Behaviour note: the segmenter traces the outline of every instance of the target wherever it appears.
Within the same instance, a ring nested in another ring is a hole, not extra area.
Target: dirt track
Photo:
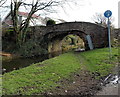
[[[98,95],[103,95],[101,96],[106,95],[117,95],[119,94],[118,89],[118,80],[117,83],[110,83],[111,80],[113,80],[112,77],[108,78],[106,82],[105,83],[99,80],[96,80],[94,77],[94,75],[90,75],[90,72],[86,71],[81,71],[77,73],[76,73],[70,76],[74,76],[73,78],[69,79],[65,79],[59,82],[59,83],[63,85],[60,87],[55,87],[57,88],[53,91],[48,91],[43,94],[44,95],[56,95],[60,96],[64,95],[69,96],[67,95],[74,97],[76,95],[78,97],[96,97],[95,95],[97,95],[97,96],[98,97]]]
[[[76,74],[74,74],[74,78],[72,78],[68,80],[69,79],[63,79],[65,80],[58,82],[63,84],[62,85],[61,87],[55,87],[57,88],[53,91],[48,91],[43,94],[44,95],[60,95],[58,96],[62,95],[60,96],[65,95],[67,96],[70,95],[68,96],[72,95],[70,96],[77,95],[75,96],[79,95],[79,97],[90,97],[96,93],[97,91],[101,89],[100,84],[101,83],[97,80],[95,80],[95,78],[89,74],[90,73],[86,71],[82,72],[84,71],[81,72]]]

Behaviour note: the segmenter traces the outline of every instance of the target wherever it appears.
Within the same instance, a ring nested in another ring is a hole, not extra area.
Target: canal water
[[[2,63],[2,74],[15,70],[17,70],[28,66],[32,64],[40,62],[53,57],[57,56],[61,54],[61,52],[55,52],[53,53],[52,53],[44,55],[37,56],[28,58],[21,58],[23,57],[9,59],[7,60],[3,60]]]

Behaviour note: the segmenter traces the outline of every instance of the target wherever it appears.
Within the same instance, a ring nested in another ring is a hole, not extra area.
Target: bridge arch
[[[88,44],[86,38],[86,36],[87,34],[81,31],[77,30],[65,30],[67,31],[55,32],[51,32],[45,35],[44,37],[47,38],[48,43],[47,41],[48,45],[48,52],[55,52],[62,51],[62,42],[63,38],[67,36],[67,35],[71,35],[71,34],[79,36],[83,41],[85,45],[85,48],[86,50],[89,49]]]

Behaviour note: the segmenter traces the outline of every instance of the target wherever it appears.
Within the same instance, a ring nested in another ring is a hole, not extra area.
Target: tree
[[[41,10],[43,10],[49,7],[54,5],[55,7],[55,4],[59,3],[58,2],[50,0],[49,2],[41,2],[41,0],[35,0],[37,1],[32,0],[34,1],[30,4],[26,4],[28,3],[23,2],[20,0],[19,1],[15,0],[11,0],[11,14],[13,23],[13,27],[14,31],[16,34],[17,44],[18,42],[19,46],[23,45],[21,44],[25,42],[25,38],[26,36],[27,30],[29,26],[30,19],[31,19],[33,14],[38,11]],[[28,15],[26,19],[22,21],[20,25],[18,23],[18,13],[20,6],[23,6],[21,5],[25,6],[29,6],[30,10]]]
[[[11,14],[13,23],[13,27],[15,34],[16,32],[16,37],[18,45],[21,46],[25,41],[27,30],[29,26],[29,23],[31,19],[33,14],[37,12],[42,10],[43,12],[43,10],[46,11],[51,12],[52,9],[53,11],[53,8],[51,7],[58,6],[60,4],[65,4],[62,2],[66,2],[68,0],[58,0],[60,1],[56,0],[33,0],[32,3],[28,3],[21,1],[23,0],[16,1],[18,0],[11,0]],[[30,11],[29,9],[29,13],[26,19],[22,21],[20,25],[18,23],[18,12],[21,6],[25,6],[25,8],[29,7]]]
[[[92,19],[95,23],[104,27],[107,27],[107,19],[104,15],[100,13],[95,13],[97,14],[93,15]],[[112,24],[114,20],[114,18],[112,17],[110,17],[110,22],[112,27],[113,25]]]
[[[66,0],[29,0],[29,2],[28,4],[28,0],[11,0],[10,8],[11,10],[11,14],[13,25],[14,32],[16,33],[16,44],[17,42],[18,46],[21,46],[26,40],[26,35],[28,31],[27,32],[29,25],[29,23],[32,18],[33,15],[37,12],[39,12],[41,16],[41,11],[42,12],[47,12],[51,13],[55,12],[55,8],[54,7],[58,6],[63,8],[64,3],[65,4],[68,4],[68,1],[72,2],[72,3],[76,1]],[[18,13],[21,8],[23,8],[24,6],[24,10],[25,8],[28,13],[29,13],[26,19],[22,20],[21,23],[17,23],[19,22],[18,17]],[[3,1],[8,1],[6,0],[0,0]],[[9,5],[6,7],[9,8]],[[9,4],[8,2],[7,4]]]

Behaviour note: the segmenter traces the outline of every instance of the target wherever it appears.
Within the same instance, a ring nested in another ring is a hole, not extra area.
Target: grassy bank
[[[108,48],[104,48],[102,49],[98,49],[90,51],[84,52],[70,52],[51,59],[49,59],[39,63],[33,64],[31,66],[18,70],[13,71],[9,73],[4,74],[3,77],[3,95],[21,95],[19,94],[26,95],[39,94],[44,92],[55,88],[61,85],[60,83],[56,83],[59,81],[66,78],[70,78],[72,74],[80,70],[86,70],[91,72],[92,73],[96,73],[100,75],[96,77],[99,78],[105,76],[111,72],[111,70],[117,61],[118,51],[117,49],[112,49],[112,58],[110,61],[109,58]]]

